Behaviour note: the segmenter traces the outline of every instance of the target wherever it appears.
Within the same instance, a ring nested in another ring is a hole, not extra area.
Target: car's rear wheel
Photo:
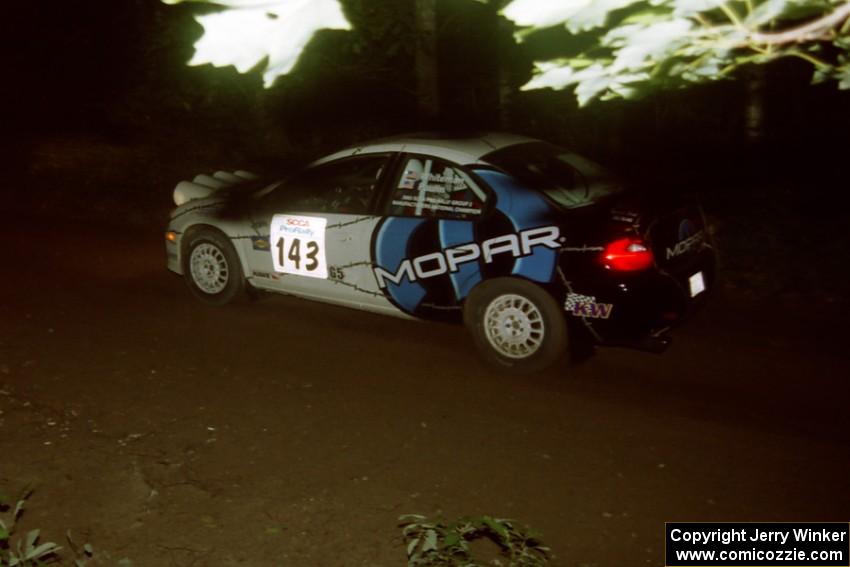
[[[477,347],[487,362],[503,371],[518,374],[535,372],[548,367],[564,355],[568,342],[566,323],[557,303],[544,289],[529,281],[516,278],[497,278],[483,283],[475,288],[467,299],[464,311],[465,322],[472,334]]]
[[[184,272],[187,283],[193,294],[204,302],[217,305],[226,304],[242,296],[245,291],[245,282],[239,259],[232,245],[224,235],[211,229],[204,229],[190,234],[186,248]]]

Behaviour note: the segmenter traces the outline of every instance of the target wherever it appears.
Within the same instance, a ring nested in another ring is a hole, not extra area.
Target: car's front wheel
[[[532,282],[516,278],[497,278],[483,283],[476,287],[467,299],[464,311],[465,324],[471,332],[478,348],[488,362],[503,371],[521,374],[539,371],[551,365],[564,355],[568,342],[567,328],[564,317],[556,302],[548,292]]]
[[[214,230],[204,229],[190,235],[186,248],[184,273],[189,288],[195,296],[205,302],[217,305],[226,304],[243,295],[245,288],[245,282],[239,259],[232,245],[224,235]]]

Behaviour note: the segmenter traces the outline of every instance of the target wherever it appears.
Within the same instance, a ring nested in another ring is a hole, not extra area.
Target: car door
[[[391,160],[391,154],[372,154],[363,156],[354,156],[309,168],[273,189],[256,209],[251,222],[258,236],[252,238],[251,249],[247,251],[253,274],[252,283],[258,287],[342,305],[380,311],[393,309],[374,283],[370,245],[373,232],[381,219],[374,211],[380,187]]]
[[[428,318],[452,318],[459,312],[462,302],[474,286],[482,280],[482,267],[477,240],[479,223],[489,209],[490,193],[461,166],[432,156],[406,153],[390,183],[386,214],[373,239],[373,256],[377,285],[398,309],[411,315]]]

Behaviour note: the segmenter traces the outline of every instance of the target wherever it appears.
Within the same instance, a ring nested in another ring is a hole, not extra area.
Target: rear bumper
[[[685,266],[677,268],[676,272],[669,272],[659,269],[613,277],[611,273],[600,274],[599,278],[580,287],[574,283],[575,297],[589,297],[596,303],[593,309],[573,307],[568,292],[565,307],[568,318],[575,328],[586,330],[597,344],[632,348],[657,353],[663,352],[672,342],[671,331],[704,305],[714,287],[715,279],[715,261],[713,251],[707,248]],[[689,279],[698,274],[704,284],[705,290],[693,294]]]

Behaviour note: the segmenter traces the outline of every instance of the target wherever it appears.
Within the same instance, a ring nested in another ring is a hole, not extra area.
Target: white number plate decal
[[[702,272],[698,272],[689,278],[689,284],[691,297],[694,297],[706,290],[704,278]]]
[[[277,214],[272,219],[270,230],[271,244],[271,250],[275,272],[294,274],[311,277],[326,279],[328,275],[325,250],[325,238],[326,218]]]

